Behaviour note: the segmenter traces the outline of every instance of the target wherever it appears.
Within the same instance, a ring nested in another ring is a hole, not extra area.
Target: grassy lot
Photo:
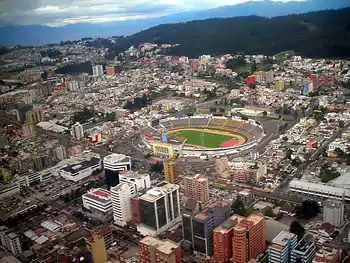
[[[194,130],[183,130],[176,133],[176,137],[182,138],[183,139],[187,139],[185,143],[195,145],[213,148],[217,148],[220,147],[220,144],[228,140],[232,139],[232,136],[223,135],[219,134],[215,134],[206,132],[203,132],[203,140],[202,139],[201,131],[199,129],[198,131]],[[202,141],[203,141],[203,145],[202,146]]]

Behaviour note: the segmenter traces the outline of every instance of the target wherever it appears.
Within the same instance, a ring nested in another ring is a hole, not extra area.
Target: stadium
[[[245,120],[231,116],[221,117],[209,115],[201,115],[199,116],[180,116],[154,120],[150,121],[147,128],[142,135],[142,144],[146,146],[152,154],[165,158],[181,156],[183,157],[190,156],[215,156],[240,154],[256,146],[264,136],[264,132],[262,126],[257,123],[253,120]]]

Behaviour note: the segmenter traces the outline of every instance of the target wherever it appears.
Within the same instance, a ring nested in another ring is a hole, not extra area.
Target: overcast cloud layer
[[[82,22],[107,22],[133,20],[147,18],[158,17],[175,13],[212,8],[225,5],[231,5],[248,1],[246,0],[0,0],[0,23],[5,24],[18,24],[25,25],[38,24],[54,26],[60,26],[73,23]],[[286,2],[287,0],[279,0]]]

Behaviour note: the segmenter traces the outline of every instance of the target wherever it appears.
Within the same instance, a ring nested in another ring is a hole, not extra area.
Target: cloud
[[[199,10],[209,8],[246,2],[248,0],[0,0],[0,23],[5,24],[20,24],[24,25],[37,24],[56,26],[80,22],[89,22],[93,23],[132,20],[155,17],[193,10]]]

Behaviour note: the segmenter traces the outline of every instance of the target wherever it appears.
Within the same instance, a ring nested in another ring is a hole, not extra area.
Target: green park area
[[[176,137],[182,140],[186,140],[186,144],[196,145],[205,147],[214,148],[219,148],[221,143],[222,143],[233,138],[233,136],[224,135],[201,131],[202,130],[181,130],[175,134]]]

